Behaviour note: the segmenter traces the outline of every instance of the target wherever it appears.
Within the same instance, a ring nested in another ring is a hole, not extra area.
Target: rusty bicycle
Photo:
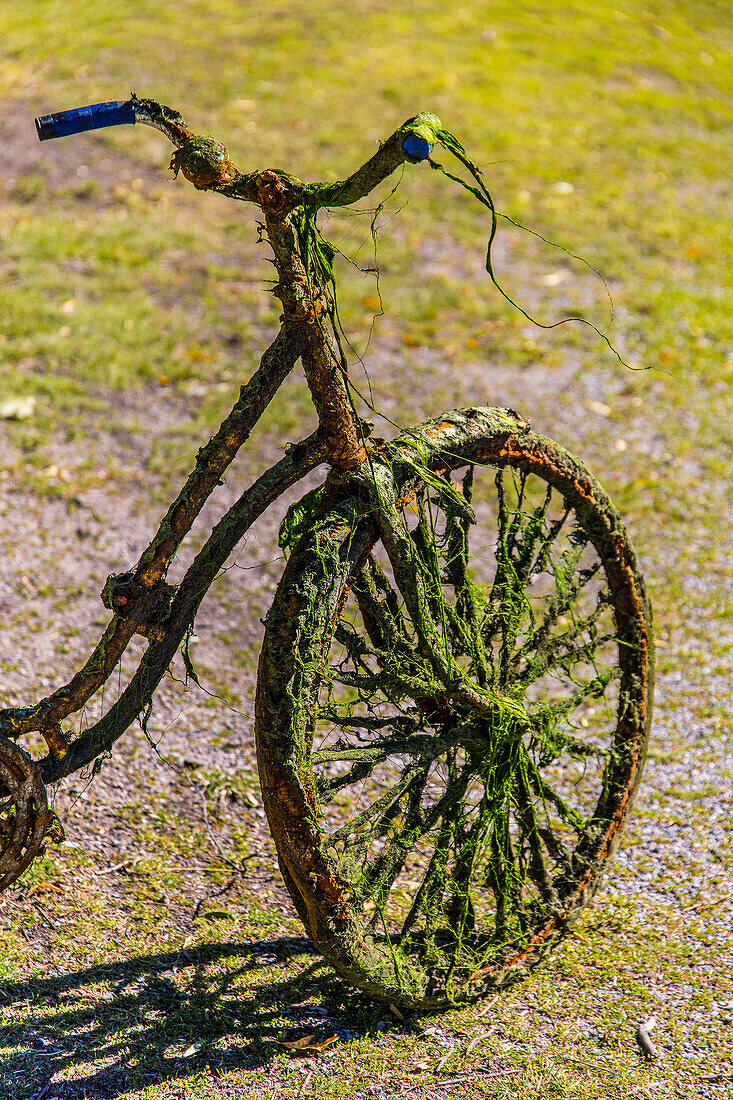
[[[398,1007],[431,1010],[473,1000],[520,977],[556,944],[594,893],[618,842],[640,780],[651,719],[653,669],[650,607],[634,549],[610,498],[583,464],[510,409],[483,407],[456,409],[385,441],[371,438],[372,425],[358,416],[337,320],[333,249],[318,227],[319,211],[349,206],[368,195],[406,161],[444,169],[431,155],[437,147],[461,154],[462,147],[430,113],[409,119],[354,173],[337,183],[307,183],[278,169],[240,173],[221,142],[195,134],[178,112],[149,99],[135,97],[41,117],[35,121],[41,140],[117,124],[146,123],[163,132],[175,146],[170,166],[194,185],[258,207],[274,258],[282,314],[279,330],[220,428],[197,454],[194,468],[134,567],[107,579],[101,598],[112,617],[85,665],[39,702],[0,709],[0,890],[15,882],[59,826],[47,802],[47,787],[96,761],[151,704],[156,687],[183,644],[211,583],[255,519],[289,488],[324,462],[330,467],[325,483],[287,511],[279,532],[287,563],[265,623],[255,706],[257,759],[264,804],[284,880],[298,914],[318,950],[350,985]],[[178,585],[166,581],[167,569],[192,524],[279,387],[300,361],[318,417],[318,428],[252,483],[213,528]],[[75,732],[68,721],[110,677],[135,634],[147,641],[138,667],[100,719]],[[22,742],[31,733],[46,747],[34,755]]]

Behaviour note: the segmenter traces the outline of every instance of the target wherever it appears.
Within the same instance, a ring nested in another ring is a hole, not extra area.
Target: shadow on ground
[[[0,1005],[11,1010],[14,1025],[5,1030],[0,1041],[0,1098],[26,1100],[37,1095],[112,1100],[125,1092],[188,1078],[198,1071],[257,1071],[286,1050],[282,1043],[311,1034],[315,1043],[334,1036],[345,1040],[370,1031],[384,1018],[384,1008],[348,991],[327,969],[305,938],[283,937],[251,944],[211,943],[60,975],[0,984]]]

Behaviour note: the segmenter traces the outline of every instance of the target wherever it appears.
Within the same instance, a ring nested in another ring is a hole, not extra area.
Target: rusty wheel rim
[[[14,742],[0,737],[0,891],[6,889],[26,870],[40,850],[52,815],[48,808],[46,789],[42,779],[40,769],[27,752]]]
[[[383,915],[364,908],[375,897],[360,890],[361,884],[333,843],[341,833],[358,855],[361,836],[330,821],[327,793],[348,790],[343,781],[363,782],[359,752],[365,746],[337,732],[334,744],[320,740],[336,709],[331,701],[322,706],[337,672],[332,653],[332,637],[348,601],[364,604],[358,592],[375,542],[358,518],[359,503],[344,501],[316,523],[293,554],[269,619],[258,688],[258,752],[265,804],[287,884],[308,931],[337,971],[349,982],[375,996],[406,1007],[437,1008],[456,1000],[470,1000],[523,975],[557,942],[592,895],[620,837],[641,773],[650,721],[652,676],[649,608],[631,544],[606,494],[580,463],[554,444],[530,433],[508,435],[504,430],[450,440],[451,455],[444,453],[430,466],[434,470],[465,467],[466,459],[490,466],[500,479],[502,470],[541,479],[580,520],[585,545],[596,552],[606,577],[602,593],[615,613],[609,645],[617,648],[624,704],[619,693],[609,712],[616,715],[610,750],[615,760],[595,809],[589,802],[586,826],[576,842],[565,880],[557,880],[558,902],[522,934],[473,966],[454,967],[445,980],[440,967],[401,949],[405,932],[375,920]],[[452,734],[436,700],[411,696],[418,707],[433,706],[435,733],[445,738]],[[360,624],[366,649],[377,646],[366,600]],[[477,760],[477,775],[483,766],[475,742],[459,746]],[[353,661],[341,683],[350,688],[359,681]],[[399,775],[386,779],[373,796],[375,803],[392,782],[398,791]],[[429,438],[439,438],[444,424],[432,424]],[[347,699],[347,725],[357,725]],[[366,747],[376,759],[374,739]],[[381,717],[371,711],[372,729]],[[480,816],[476,797],[471,812]],[[329,777],[328,766],[341,768]],[[585,691],[582,700],[597,698]],[[371,863],[379,871],[379,855]],[[523,799],[529,794],[525,777]]]

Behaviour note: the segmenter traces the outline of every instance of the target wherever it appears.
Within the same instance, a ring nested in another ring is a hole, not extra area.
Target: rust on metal
[[[436,424],[432,424],[424,429],[424,436],[428,438],[436,438],[447,429],[453,428],[455,426],[450,422],[446,421],[444,422],[440,422]]]
[[[255,175],[253,180],[258,202],[264,212],[277,215],[287,209],[290,205],[288,190],[279,174],[271,170],[266,170]]]
[[[60,723],[49,724],[41,727],[40,732],[52,756],[57,760],[62,761],[67,754],[68,750],[68,741],[61,727]]]
[[[22,748],[6,738],[0,737],[0,892],[11,885],[27,868],[40,851],[48,829],[55,817],[48,808],[46,792],[40,768]]]
[[[221,143],[211,138],[197,136],[193,136],[172,154],[169,167],[177,176],[180,171],[198,191],[224,185],[231,182],[236,174],[227,150]]]

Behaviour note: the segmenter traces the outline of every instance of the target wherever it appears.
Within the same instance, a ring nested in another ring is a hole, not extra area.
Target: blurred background
[[[0,9],[0,516],[2,523],[0,705],[33,701],[70,677],[107,619],[97,596],[108,573],[132,565],[202,446],[254,370],[278,323],[267,245],[258,243],[256,210],[194,189],[167,171],[171,148],[158,132],[139,125],[38,144],[33,116],[137,93],[178,108],[194,129],[224,141],[240,171],[279,166],[307,180],[336,180],[352,172],[406,117],[435,111],[481,167],[498,210],[562,246],[559,250],[504,221],[493,249],[496,274],[509,295],[544,323],[581,310],[609,336],[624,364],[585,326],[539,329],[498,295],[484,271],[488,213],[471,196],[426,165],[406,166],[362,211],[322,217],[322,229],[337,247],[342,323],[352,343],[352,378],[386,416],[378,435],[454,406],[497,404],[514,408],[589,463],[624,512],[648,576],[658,626],[658,719],[638,811],[601,906],[616,906],[624,919],[587,945],[599,985],[623,959],[645,959],[631,1009],[682,1020],[670,1053],[681,1083],[722,1018],[707,974],[726,972],[732,914],[719,897],[731,875],[730,671],[733,628],[730,544],[733,514],[733,243],[730,156],[733,121],[733,28],[728,0],[533,0],[283,2],[257,6],[234,0],[5,0]],[[71,779],[56,796],[69,829],[69,846],[49,855],[12,903],[35,928],[28,889],[50,881],[56,932],[46,926],[33,952],[8,918],[0,980],[71,967],[69,955],[98,962],[178,944],[298,930],[275,872],[257,796],[250,710],[261,624],[280,569],[276,516],[264,518],[207,600],[197,623],[197,665],[205,693],[165,684],[149,730],[178,771],[164,767],[139,733],[129,732],[93,787]],[[202,520],[213,520],[259,469],[314,426],[305,385],[297,368]],[[222,923],[192,924],[193,904],[229,875],[204,827],[201,791],[231,851],[252,850],[251,879],[229,892]],[[0,1096],[30,1096],[28,1050],[19,1043]],[[138,877],[94,879],[95,868],[117,863],[116,851],[138,860]],[[571,1019],[595,993],[580,980],[564,1002]],[[730,1031],[722,1027],[715,1050],[730,1058]],[[379,202],[377,249],[369,227]],[[563,1038],[547,1040],[561,1061]],[[372,1065],[366,1047],[352,1065]]]

